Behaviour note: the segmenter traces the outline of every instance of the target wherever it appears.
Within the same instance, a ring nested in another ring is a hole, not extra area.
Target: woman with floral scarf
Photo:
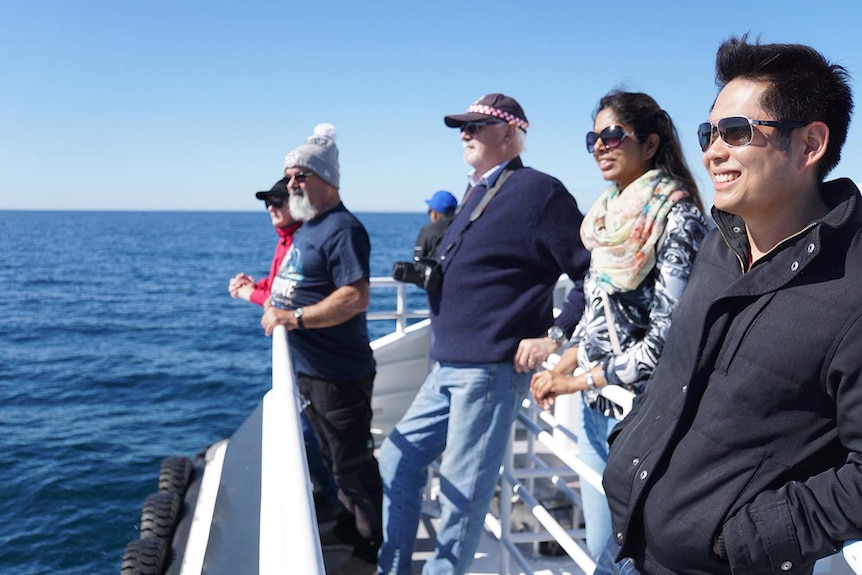
[[[579,458],[601,475],[608,457],[607,437],[622,410],[599,393],[600,388],[614,384],[640,394],[660,357],[673,310],[688,282],[694,258],[707,231],[700,195],[682,154],[677,132],[669,115],[647,94],[613,91],[601,99],[594,117],[594,131],[586,133],[587,150],[592,153],[604,179],[610,183],[584,218],[580,232],[583,243],[591,253],[590,269],[584,284],[587,308],[554,369],[536,373],[531,380],[532,395],[538,404],[548,410],[558,395],[583,392],[578,442]],[[605,496],[582,481],[581,492],[588,551],[597,558],[611,534],[610,517]]]

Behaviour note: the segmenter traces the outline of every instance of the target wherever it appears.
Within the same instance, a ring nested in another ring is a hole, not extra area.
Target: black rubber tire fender
[[[183,456],[167,457],[163,460],[160,471],[158,487],[159,491],[172,491],[178,494],[181,499],[184,495],[192,477],[193,465],[190,458]]]
[[[140,531],[141,539],[154,538],[161,538],[168,542],[170,542],[179,517],[182,502],[179,495],[172,491],[161,491],[147,497],[144,503],[141,516]]]
[[[162,575],[167,554],[168,544],[163,538],[149,538],[131,541],[127,546],[123,555],[121,567],[121,575]]]

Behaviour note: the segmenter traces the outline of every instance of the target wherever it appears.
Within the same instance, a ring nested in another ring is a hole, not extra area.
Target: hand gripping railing
[[[272,389],[264,396],[262,434],[259,575],[281,575],[285,573],[301,573],[305,575],[325,575],[318,535],[318,530],[301,427],[299,404],[288,353],[286,328],[277,325],[272,336]]]

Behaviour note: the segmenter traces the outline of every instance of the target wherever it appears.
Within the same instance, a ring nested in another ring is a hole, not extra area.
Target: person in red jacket
[[[255,194],[257,199],[263,200],[279,239],[275,250],[268,277],[255,281],[253,277],[244,273],[239,273],[229,280],[229,292],[232,298],[242,299],[261,306],[267,306],[270,300],[271,284],[278,273],[285,256],[289,251],[293,243],[294,234],[302,224],[291,216],[288,205],[287,178],[282,178],[268,191],[260,191]],[[301,417],[302,427],[311,478],[314,485],[314,498],[317,517],[319,522],[330,521],[338,515],[341,507],[337,497],[337,487],[333,477],[323,461],[317,437],[304,412]]]
[[[231,297],[245,300],[263,306],[265,302],[269,300],[271,283],[277,274],[282,261],[292,244],[294,234],[301,224],[293,219],[289,211],[287,203],[287,191],[285,179],[281,179],[268,191],[260,191],[256,193],[256,198],[264,201],[274,227],[279,238],[268,277],[259,280],[255,282],[253,277],[240,272],[229,281],[229,292]]]

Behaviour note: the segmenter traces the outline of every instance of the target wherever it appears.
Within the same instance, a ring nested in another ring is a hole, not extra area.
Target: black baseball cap
[[[458,128],[467,122],[485,121],[491,118],[498,118],[509,122],[513,122],[521,129],[526,132],[529,126],[524,111],[515,99],[500,93],[493,93],[484,96],[469,106],[466,113],[444,116],[444,123],[451,128]]]
[[[260,191],[256,192],[255,197],[260,200],[264,200],[272,196],[278,196],[283,197],[288,195],[287,185],[289,178],[285,177],[275,183],[269,191]]]

